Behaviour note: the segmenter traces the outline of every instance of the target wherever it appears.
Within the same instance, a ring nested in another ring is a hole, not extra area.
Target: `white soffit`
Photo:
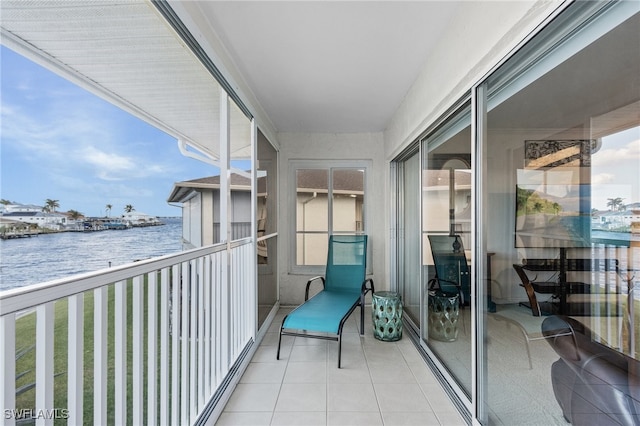
[[[0,3],[2,43],[29,58],[115,104],[173,136],[181,139],[216,158],[219,157],[219,132],[220,86],[150,3],[144,0],[102,1],[45,0],[37,1],[15,0],[4,0]]]

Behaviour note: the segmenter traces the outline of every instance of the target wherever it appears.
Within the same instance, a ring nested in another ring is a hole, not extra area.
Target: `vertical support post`
[[[0,370],[0,409],[2,409],[2,413],[6,413],[6,410],[13,410],[16,408],[15,403],[15,379],[16,375],[15,370],[15,339],[15,313],[0,316],[0,342],[1,346],[0,353],[0,365],[4,366]],[[11,426],[15,425],[15,416],[10,416],[7,418],[3,414],[0,418],[0,425]]]
[[[250,262],[251,268],[249,275],[251,285],[250,290],[250,298],[249,305],[253,308],[248,312],[251,312],[251,318],[249,318],[250,334],[251,338],[255,340],[258,328],[258,295],[257,240],[257,210],[258,206],[257,201],[258,194],[257,179],[257,169],[259,168],[257,152],[258,144],[257,142],[258,134],[257,124],[255,118],[251,118],[251,173],[252,199],[251,216],[251,234],[253,241],[251,248],[250,259],[254,260]]]
[[[212,395],[212,360],[211,351],[212,329],[212,321],[213,315],[212,311],[211,296],[212,288],[214,281],[212,278],[211,269],[212,260],[210,254],[204,257],[204,281],[203,310],[205,317],[203,326],[204,330],[204,337],[203,341],[204,347],[204,375],[203,379],[204,383],[204,389],[207,396]]]
[[[36,410],[41,410],[46,413],[53,410],[54,368],[53,362],[54,324],[54,302],[50,302],[37,306],[36,337]],[[48,416],[43,416],[36,419],[36,425],[53,425],[53,419]]]
[[[190,300],[188,312],[190,313],[189,328],[188,334],[189,338],[189,353],[190,357],[189,364],[189,374],[188,378],[189,386],[189,423],[193,423],[197,414],[198,397],[196,384],[197,380],[197,317],[197,302],[199,297],[197,283],[198,279],[197,272],[197,259],[190,261]]]
[[[180,386],[181,380],[180,369],[181,361],[180,354],[180,313],[182,308],[181,297],[181,287],[182,285],[180,265],[174,265],[172,268],[172,292],[171,315],[171,351],[172,355],[171,360],[171,424],[178,424],[180,419]]]
[[[143,281],[142,276],[133,277],[132,324],[133,331],[132,338],[133,355],[132,360],[132,398],[133,402],[132,407],[133,412],[132,417],[133,424],[139,425],[143,423],[143,341],[144,303],[143,299],[144,295]]]
[[[108,291],[106,286],[94,290],[94,387],[93,391],[94,395],[94,407],[93,424],[107,424],[107,335]]]
[[[204,334],[205,330],[205,311],[204,306],[206,298],[204,295],[204,290],[205,286],[204,281],[204,265],[205,257],[198,258],[197,265],[198,270],[197,279],[198,294],[197,305],[197,313],[198,317],[197,322],[197,337],[198,358],[197,381],[198,407],[205,407],[205,389],[204,385],[206,381],[204,370],[205,359],[204,356],[205,338]]]
[[[84,353],[84,295],[82,293],[68,297],[68,365],[67,367],[68,375],[67,407],[69,411],[69,422],[76,424],[83,424],[83,408],[84,388],[83,384],[84,374],[84,365],[83,361]]]
[[[115,423],[126,423],[127,419],[127,338],[127,285],[126,281],[120,281],[115,284],[115,312],[114,323],[115,371],[115,376],[114,381],[115,387],[114,391],[115,401]]]
[[[147,274],[147,358],[147,421],[147,425],[152,426],[156,424],[157,418],[157,350],[158,339],[157,326],[157,270]]]
[[[181,424],[185,424],[190,423],[189,419],[188,400],[189,396],[188,375],[189,362],[188,353],[189,331],[188,327],[189,319],[188,312],[189,314],[190,284],[190,277],[189,273],[190,265],[188,262],[183,262],[181,270],[181,288],[182,292],[180,301],[181,311],[181,330],[180,335],[181,349],[181,353],[180,357],[181,363],[180,381],[181,385],[180,398],[180,404]]]
[[[169,326],[170,322],[169,317],[169,268],[163,268],[161,272],[160,295],[160,356],[160,412],[159,421],[161,425],[169,424],[169,409],[171,401],[169,399],[169,376],[170,372],[169,361]]]
[[[220,299],[222,328],[221,339],[220,343],[222,347],[221,354],[221,359],[223,371],[226,372],[229,366],[229,360],[231,348],[230,331],[231,322],[230,311],[230,266],[229,262],[230,242],[230,231],[229,227],[230,215],[230,190],[229,186],[230,174],[230,122],[229,101],[228,94],[223,90],[221,90],[220,101],[220,169],[221,183],[220,192],[221,210],[220,212],[221,232],[227,245],[227,249],[223,254],[222,272],[220,285],[222,290]]]
[[[230,231],[229,227],[230,213],[230,193],[229,189],[230,171],[230,122],[229,101],[227,93],[221,89],[220,98],[220,185],[220,232],[221,242],[226,242],[228,246],[230,239]]]
[[[471,416],[476,418],[482,423],[487,423],[489,416],[486,403],[488,398],[488,370],[486,348],[484,343],[486,335],[487,303],[484,304],[486,291],[482,277],[487,276],[485,270],[486,264],[483,260],[487,252],[487,244],[486,227],[484,221],[486,207],[484,198],[484,183],[487,182],[485,163],[487,148],[487,85],[483,84],[472,88],[471,111],[471,126],[472,138],[471,157],[471,183],[472,187],[471,208],[472,215],[471,226],[472,260],[473,268],[471,272],[471,300],[475,301],[475,315],[472,315],[471,332],[471,348],[475,348],[471,355],[471,393],[472,407]]]

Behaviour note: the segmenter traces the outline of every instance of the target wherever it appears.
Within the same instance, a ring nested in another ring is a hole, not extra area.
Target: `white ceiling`
[[[424,65],[428,53],[436,45],[460,2],[446,1],[378,1],[322,2],[262,1],[258,2],[202,1],[199,6],[256,97],[279,132],[317,132],[340,133],[382,131],[385,127]]]

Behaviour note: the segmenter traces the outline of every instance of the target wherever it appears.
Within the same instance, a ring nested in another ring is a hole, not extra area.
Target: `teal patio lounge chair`
[[[341,345],[343,325],[356,307],[360,306],[361,321],[360,326],[360,334],[364,335],[364,306],[366,293],[374,290],[373,279],[366,279],[367,235],[334,235],[330,236],[325,277],[318,276],[311,279],[306,283],[305,302],[285,317],[281,326],[277,354],[279,360],[281,343],[283,335],[333,340],[338,341],[338,369],[341,365]],[[321,281],[324,289],[309,299],[310,285],[316,281]]]

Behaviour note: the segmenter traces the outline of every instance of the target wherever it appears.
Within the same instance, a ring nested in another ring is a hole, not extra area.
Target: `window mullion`
[[[328,222],[327,224],[328,236],[333,234],[333,172],[334,168],[328,168],[328,189],[327,193],[328,209],[328,219],[327,217]]]

